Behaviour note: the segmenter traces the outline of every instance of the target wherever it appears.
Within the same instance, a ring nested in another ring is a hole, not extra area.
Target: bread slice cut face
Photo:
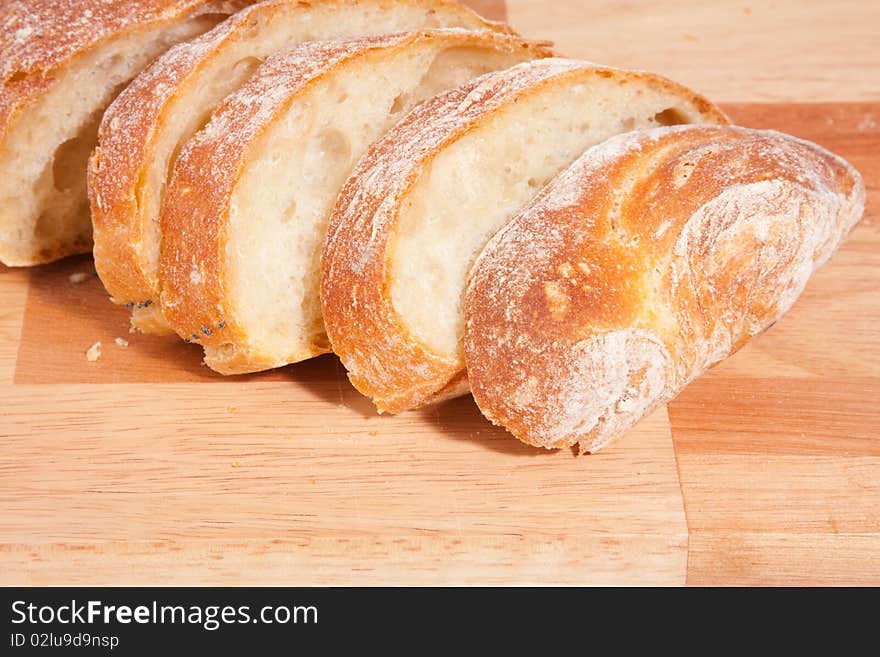
[[[660,125],[688,123],[726,124],[725,116],[705,99],[679,85],[653,74],[613,69],[568,59],[543,59],[493,73],[434,98],[419,107],[369,150],[345,185],[330,223],[323,255],[322,288],[323,312],[331,344],[348,370],[351,382],[383,411],[398,412],[467,391],[462,347],[463,321],[462,297],[470,267],[489,238],[555,175],[590,147],[618,133]]]
[[[398,32],[423,28],[452,27],[506,31],[506,26],[485,21],[467,7],[445,0],[270,0],[245,9],[201,37],[170,50],[133,81],[107,112],[100,128],[99,145],[91,161],[90,194],[94,227],[96,268],[113,301],[133,307],[133,324],[145,332],[170,332],[155,302],[158,298],[159,216],[166,186],[176,158],[185,143],[207,122],[212,112],[225,97],[240,87],[269,55],[302,42]]]
[[[522,61],[549,54],[545,47],[494,32],[453,29],[414,32],[342,41],[311,42],[269,58],[246,84],[224,101],[206,126],[185,146],[177,160],[162,209],[159,281],[162,312],[180,336],[205,346],[205,361],[212,369],[229,374],[271,369],[329,351],[322,320],[319,294],[320,254],[326,225],[340,189],[361,155],[418,102],[488,71],[502,69]]]
[[[97,130],[103,111],[124,86],[151,61],[174,44],[199,35],[250,1],[176,0],[82,0],[73,3],[56,0],[12,0],[0,6],[0,206],[0,262],[12,266],[36,265],[90,250],[92,242],[86,184],[87,159],[96,142]]]

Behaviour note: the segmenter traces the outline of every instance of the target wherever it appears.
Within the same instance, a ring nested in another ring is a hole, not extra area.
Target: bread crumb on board
[[[98,360],[101,356],[102,343],[99,341],[91,345],[86,352],[86,357],[89,362],[94,362]]]
[[[68,278],[69,282],[73,284],[78,284],[83,282],[89,278],[91,274],[84,272],[77,272],[69,275]]]
[[[116,337],[115,339],[115,343],[120,347],[121,347],[125,348],[129,346],[129,344],[128,340],[126,340],[120,337]]]

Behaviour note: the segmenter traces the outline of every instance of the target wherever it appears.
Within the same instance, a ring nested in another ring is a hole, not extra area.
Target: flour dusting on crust
[[[863,214],[865,191],[860,175],[849,163],[813,144],[774,132],[730,127],[681,126],[619,136],[589,150],[492,239],[475,266],[467,293],[465,349],[473,395],[484,414],[528,443],[552,449],[579,443],[582,449],[596,452],[661,404],[672,398],[693,379],[779,319],[801,294],[811,274],[829,258]]]
[[[511,404],[518,412],[529,415],[532,440],[544,445],[557,446],[568,444],[570,436],[588,434],[601,426],[601,433],[594,441],[582,441],[584,451],[597,451],[612,437],[622,432],[665,398],[672,379],[671,358],[663,342],[649,331],[636,329],[614,331],[590,337],[571,346],[549,345],[541,352],[540,365],[550,372],[567,372],[565,377],[548,377],[528,376],[512,391]]]

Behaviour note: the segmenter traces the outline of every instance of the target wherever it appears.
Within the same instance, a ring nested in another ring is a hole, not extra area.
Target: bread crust
[[[99,132],[99,145],[90,161],[89,190],[95,234],[95,255],[97,271],[113,300],[120,304],[133,304],[136,314],[135,325],[147,332],[169,331],[157,304],[159,289],[158,277],[148,264],[142,248],[144,227],[147,220],[144,178],[153,158],[153,149],[161,134],[168,113],[181,89],[197,76],[207,65],[240,40],[246,39],[256,21],[311,7],[316,4],[335,6],[376,4],[391,12],[396,5],[407,4],[460,13],[463,20],[472,19],[475,28],[482,27],[500,32],[510,32],[509,26],[482,19],[470,9],[449,0],[319,0],[311,2],[296,0],[268,0],[245,9],[202,36],[173,48],[135,79],[107,111]]]
[[[484,415],[528,444],[552,449],[578,444],[583,452],[601,449],[654,409],[673,398],[691,380],[778,320],[796,300],[812,272],[827,260],[863,214],[865,190],[858,172],[847,162],[816,145],[780,133],[739,128],[681,126],[619,136],[589,150],[491,240],[473,268],[465,300],[466,320],[465,352],[472,392]]]
[[[544,45],[497,33],[452,29],[414,32],[341,41],[305,43],[285,53],[269,58],[241,89],[227,98],[214,114],[212,121],[185,146],[178,159],[161,214],[162,237],[160,263],[161,307],[169,323],[182,338],[206,346],[206,363],[219,372],[229,374],[249,372],[288,364],[249,348],[246,332],[226,300],[224,256],[230,200],[255,140],[275,122],[296,99],[307,93],[312,86],[332,75],[337,66],[354,57],[402,50],[437,40],[451,47],[488,45],[511,52],[529,48],[537,57],[549,54]],[[295,356],[298,361],[328,352],[329,344],[323,343]]]
[[[507,105],[538,94],[548,85],[573,83],[593,76],[612,77],[622,81],[644,80],[664,88],[690,101],[708,122],[728,123],[726,117],[709,101],[682,86],[653,74],[615,69],[568,59],[546,59],[521,64],[508,70],[492,73],[423,103],[367,152],[342,190],[325,241],[322,266],[322,301],[325,324],[334,351],[339,355],[354,386],[373,400],[379,411],[397,413],[448,397],[452,389],[465,393],[462,363],[436,353],[411,333],[404,320],[398,315],[391,301],[388,257],[395,239],[396,224],[407,195],[441,150],[483,125]]]
[[[10,0],[0,7],[0,127],[0,146],[28,107],[51,89],[64,71],[81,57],[111,40],[124,39],[127,35],[205,13],[231,13],[247,3],[242,0],[84,0],[74,3],[64,0]],[[84,238],[81,243],[62,245],[33,254],[32,262],[20,264],[42,264],[73,253],[88,251],[92,242]]]

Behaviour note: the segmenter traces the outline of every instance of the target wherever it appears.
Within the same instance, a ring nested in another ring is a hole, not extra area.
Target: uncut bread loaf
[[[95,143],[102,112],[123,86],[153,59],[174,44],[204,32],[251,1],[245,0],[9,0],[0,4],[0,222],[0,262],[13,266],[40,264],[91,249],[91,227],[86,189],[86,161]]]
[[[726,123],[724,115],[706,100],[678,84],[648,73],[618,70],[566,59],[544,59],[488,75],[425,102],[369,150],[344,187],[331,220],[323,253],[322,290],[323,315],[333,349],[341,358],[355,387],[374,401],[380,412],[398,412],[467,391],[462,348],[463,318],[461,300],[471,264],[488,239],[553,176],[593,145],[615,134],[639,128],[676,123]]]
[[[94,232],[96,270],[114,302],[132,306],[134,326],[149,332],[170,332],[158,305],[159,216],[165,188],[176,157],[186,142],[206,123],[217,104],[243,84],[268,55],[302,42],[398,32],[423,28],[454,27],[508,31],[508,26],[487,22],[459,3],[439,0],[268,0],[244,9],[203,36],[171,49],[140,74],[106,112],[99,134],[99,145],[91,159],[89,185]]]
[[[474,397],[485,415],[526,443],[551,449],[578,444],[582,451],[594,452],[609,443],[658,406],[673,398],[690,381],[778,320],[795,302],[813,271],[827,261],[862,215],[866,193],[858,172],[844,160],[815,145],[780,133],[729,127],[677,127],[619,136],[586,152],[491,240],[474,267],[466,297],[466,361]]]
[[[448,29],[331,42],[312,42],[269,58],[243,87],[223,101],[206,127],[185,146],[176,163],[161,213],[160,296],[163,313],[178,335],[204,346],[206,364],[224,374],[258,371],[306,359],[329,350],[321,318],[319,294],[320,252],[327,221],[340,189],[360,155],[417,102],[483,73],[549,54],[545,47],[494,32]]]

